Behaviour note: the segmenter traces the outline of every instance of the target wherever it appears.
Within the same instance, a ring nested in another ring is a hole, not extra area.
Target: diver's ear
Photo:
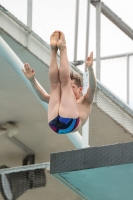
[[[80,87],[80,93],[84,92],[83,91],[83,87]]]
[[[83,86],[82,88],[81,86],[80,91],[81,96],[83,96]]]

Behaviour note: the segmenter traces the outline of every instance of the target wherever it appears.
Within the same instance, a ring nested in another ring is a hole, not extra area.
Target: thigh
[[[61,93],[60,95],[61,91],[60,84],[60,83],[53,86],[51,86],[50,93],[50,98],[48,108],[48,122],[49,122],[55,118],[59,115],[59,111],[60,99]]]
[[[59,107],[59,114],[61,117],[72,118],[78,118],[79,116],[78,108],[77,103],[75,96],[71,87],[71,83],[69,81],[68,84],[64,85],[66,86],[61,86],[61,99]]]

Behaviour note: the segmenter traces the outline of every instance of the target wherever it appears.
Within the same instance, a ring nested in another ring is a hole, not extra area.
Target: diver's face
[[[71,83],[72,89],[75,95],[76,99],[79,99],[81,96],[82,91],[82,87],[79,87],[75,84],[75,80],[71,80]]]

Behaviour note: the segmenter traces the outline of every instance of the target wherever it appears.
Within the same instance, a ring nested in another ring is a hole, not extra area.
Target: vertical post
[[[32,10],[33,4],[33,0],[27,0],[27,25],[31,30],[32,28]]]
[[[129,78],[129,72],[130,74],[129,70],[130,72],[129,67],[129,55],[127,55],[126,59],[127,57],[127,104],[129,104],[129,93],[130,95],[129,86],[129,81],[130,83]]]
[[[85,61],[87,57],[88,57],[89,45],[89,35],[90,21],[90,6],[91,0],[87,0],[87,13],[86,26],[86,45],[85,49],[86,47],[85,52]],[[87,72],[87,68],[85,65],[85,72]]]
[[[99,81],[100,79],[100,53],[101,43],[100,45],[101,41],[101,0],[98,2],[96,2],[96,77]]]
[[[74,45],[74,61],[77,61],[77,48],[78,34],[78,28],[79,14],[79,0],[76,0],[76,5],[75,18],[75,32]]]
[[[87,0],[87,12],[86,27],[86,44],[85,57],[85,61],[88,55],[88,51],[89,47],[88,49],[89,39],[89,35],[90,19],[90,5],[91,1],[89,0]],[[89,118],[86,123],[83,125],[82,130],[82,148],[87,147],[88,147],[89,135]],[[87,70],[87,66],[85,64],[85,71],[83,75],[83,94],[85,94],[87,89],[89,85],[89,78]]]

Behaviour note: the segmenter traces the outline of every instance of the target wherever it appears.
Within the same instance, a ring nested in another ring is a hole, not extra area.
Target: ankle
[[[63,46],[58,47],[61,53],[62,52],[66,52],[67,50],[66,45],[61,45]]]
[[[67,54],[67,50],[65,46],[65,49],[64,47],[60,47],[59,49],[60,51],[60,55],[63,54]]]
[[[57,54],[58,49],[56,47],[56,49],[51,47],[51,55],[52,55],[56,56]]]
[[[57,52],[58,50],[57,46],[51,46],[51,51],[53,52]]]

